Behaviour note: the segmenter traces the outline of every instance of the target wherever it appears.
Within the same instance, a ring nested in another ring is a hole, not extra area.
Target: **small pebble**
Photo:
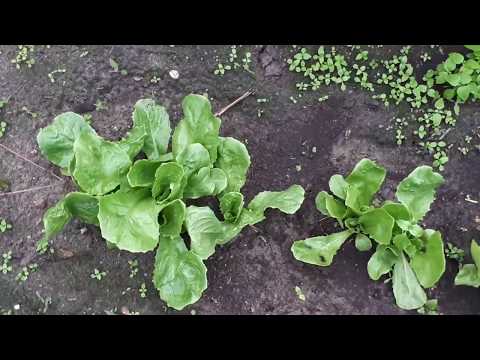
[[[179,77],[179,72],[176,70],[171,70],[169,73],[170,77],[174,79],[178,79]]]

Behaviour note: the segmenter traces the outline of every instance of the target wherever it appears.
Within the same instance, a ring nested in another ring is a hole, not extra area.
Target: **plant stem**
[[[10,149],[2,144],[0,144],[0,147],[9,152],[20,158],[25,161],[35,166],[36,167],[41,169],[49,173],[57,179],[61,181],[65,181],[63,179],[56,175],[52,172],[45,168],[39,165],[25,157],[21,155]]]
[[[249,96],[255,93],[255,90],[251,89],[248,90],[248,91],[231,103],[225,107],[215,114],[215,116],[219,117],[221,116],[232,107]]]
[[[40,190],[52,187],[58,185],[58,184],[59,183],[45,186],[36,187],[22,190],[20,190],[11,192],[1,193],[0,192],[0,197],[6,196],[9,195],[14,195],[22,193],[30,192],[31,191]]]

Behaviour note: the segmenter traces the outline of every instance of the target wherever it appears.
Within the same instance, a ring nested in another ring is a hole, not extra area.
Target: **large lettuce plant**
[[[189,95],[183,101],[183,118],[174,131],[170,150],[171,124],[165,108],[148,99],[139,100],[134,107],[132,129],[124,139],[114,142],[103,139],[80,115],[70,112],[57,116],[51,124],[39,132],[37,140],[42,153],[47,159],[61,168],[63,174],[70,176],[80,190],[68,194],[44,215],[44,236],[37,246],[39,251],[44,250],[52,238],[74,217],[99,227],[107,246],[135,253],[143,253],[156,250],[153,281],[161,297],[169,306],[179,310],[197,301],[207,286],[207,269],[204,263],[215,251],[217,245],[225,245],[237,236],[245,226],[255,224],[265,219],[265,211],[271,207],[288,214],[296,213],[304,199],[304,189],[296,184],[284,191],[260,193],[245,207],[244,197],[240,191],[246,180],[250,157],[244,144],[233,138],[219,136],[221,120],[213,114],[208,98],[197,95]],[[213,195],[218,198],[223,220],[218,219],[213,211],[207,206],[188,205],[188,201]],[[187,233],[190,240],[188,247],[183,237]],[[138,159],[142,152],[147,157]]]
[[[324,236],[318,236],[294,242],[291,249],[295,258],[303,262],[320,266],[330,266],[335,255],[347,239],[354,237],[356,248],[360,251],[369,251],[375,244],[375,250],[368,263],[367,269],[370,279],[378,280],[381,276],[392,272],[393,291],[398,307],[409,310],[420,308],[426,303],[427,297],[423,288],[434,287],[445,271],[445,258],[441,233],[430,229],[423,229],[419,224],[429,210],[437,188],[444,182],[442,176],[427,166],[419,166],[398,185],[396,195],[397,201],[386,201],[380,206],[371,205],[374,197],[384,181],[387,170],[368,159],[363,159],[358,163],[350,174],[345,178],[341,175],[334,175],[330,178],[329,185],[332,194],[322,191],[316,197],[316,207],[322,214],[336,219],[343,231]]]

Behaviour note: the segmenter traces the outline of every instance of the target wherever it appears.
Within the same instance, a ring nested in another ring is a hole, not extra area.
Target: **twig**
[[[255,93],[255,90],[251,89],[250,89],[240,97],[219,111],[214,115],[218,117],[222,115],[232,107],[249,96]]]
[[[440,136],[438,140],[440,141],[450,132],[452,128],[447,129],[441,136]]]
[[[21,190],[11,192],[1,193],[0,192],[0,197],[1,197],[9,195],[14,195],[22,193],[30,192],[31,191],[40,190],[52,187],[60,184],[58,183],[50,185],[37,187]]]
[[[39,165],[25,157],[21,155],[10,149],[2,144],[0,144],[0,147],[9,152],[38,168],[39,168],[49,173],[57,179],[61,181],[65,181],[63,179],[56,175],[52,172],[45,168]]]

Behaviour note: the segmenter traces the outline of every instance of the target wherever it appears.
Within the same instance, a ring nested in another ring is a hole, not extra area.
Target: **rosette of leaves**
[[[419,166],[398,185],[396,195],[397,201],[386,201],[379,207],[372,205],[372,200],[384,181],[387,170],[368,159],[362,159],[346,178],[337,174],[330,177],[329,186],[332,194],[322,191],[316,197],[316,207],[322,214],[336,219],[343,231],[324,236],[318,236],[294,242],[291,249],[294,256],[297,260],[310,264],[321,266],[329,266],[338,250],[350,238],[354,239],[356,248],[360,251],[368,251],[374,248],[374,252],[369,261],[367,268],[369,276],[372,280],[379,280],[382,275],[392,273],[393,290],[397,305],[401,308],[408,310],[421,308],[427,300],[424,288],[434,287],[445,271],[445,258],[441,233],[430,229],[424,229],[418,224],[425,216],[434,200],[437,187],[444,182],[442,176],[427,166]]]
[[[455,279],[455,285],[462,285],[476,287],[476,288],[480,287],[480,247],[476,241],[472,239],[470,249],[472,258],[474,263],[461,266],[461,267]]]
[[[161,297],[169,306],[179,310],[197,301],[207,286],[207,269],[204,263],[215,251],[217,245],[224,245],[236,237],[245,226],[256,224],[265,219],[265,211],[271,207],[288,214],[296,213],[304,199],[304,189],[298,184],[279,192],[264,191],[260,193],[246,206],[241,192],[250,164],[250,157],[244,144],[233,138],[219,136],[221,120],[213,114],[210,102],[204,96],[190,95],[182,101],[183,117],[174,130],[170,149],[171,127],[166,109],[148,98],[135,103],[133,115],[133,127],[127,136],[119,141],[108,141],[99,136],[81,115],[69,112],[57,116],[51,124],[39,132],[37,140],[42,153],[47,159],[61,168],[63,173],[71,176],[79,191],[70,193],[44,214],[44,236],[37,246],[40,252],[48,243],[73,218],[98,226],[109,247],[134,253],[156,252],[153,281]],[[189,201],[210,196],[218,198],[223,219],[219,219],[210,207],[189,205]],[[187,235],[190,240],[188,247],[183,237]]]

